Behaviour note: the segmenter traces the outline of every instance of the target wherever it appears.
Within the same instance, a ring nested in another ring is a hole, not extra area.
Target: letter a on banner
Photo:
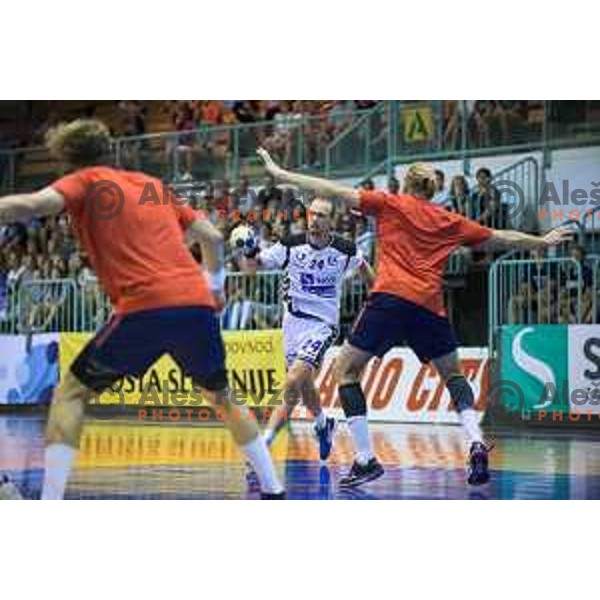
[[[433,130],[433,121],[431,108],[426,107],[403,110],[404,137],[407,142],[418,142],[427,140],[431,138]]]

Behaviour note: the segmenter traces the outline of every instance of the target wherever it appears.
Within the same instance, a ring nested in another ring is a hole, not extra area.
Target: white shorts
[[[288,313],[283,317],[283,329],[285,360],[288,368],[294,360],[299,359],[318,369],[327,349],[336,341],[339,333],[338,328],[316,319],[296,317]]]

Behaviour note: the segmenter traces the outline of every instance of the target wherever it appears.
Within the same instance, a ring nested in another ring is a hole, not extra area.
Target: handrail
[[[244,123],[222,124],[215,125],[203,124],[194,129],[182,131],[171,130],[130,136],[121,136],[113,138],[113,143],[134,142],[147,140],[164,137],[173,137],[185,135],[192,135],[202,133],[209,131],[217,132],[224,131],[230,131],[274,126],[277,122],[273,120],[264,120]],[[48,149],[43,145],[36,146],[24,146],[8,149],[0,149],[0,154],[14,154],[26,152],[45,151]],[[303,115],[295,122],[298,124],[304,124],[313,121],[321,120],[323,117],[319,115]],[[350,112],[351,115],[361,117],[377,107],[365,110],[354,109]]]
[[[377,105],[363,112],[363,114],[347,128],[338,135],[326,146],[325,153],[325,171],[326,175],[330,173],[331,153],[332,148],[336,146],[347,137],[359,129],[358,128],[368,121],[371,117],[385,105],[385,101],[380,101]]]

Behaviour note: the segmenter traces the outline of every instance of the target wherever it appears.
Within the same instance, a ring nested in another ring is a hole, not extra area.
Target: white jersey
[[[339,320],[340,304],[343,282],[347,275],[361,266],[365,261],[361,253],[357,251],[356,245],[337,235],[332,235],[330,243],[320,250],[308,242],[307,233],[290,236],[265,250],[261,251],[259,257],[262,264],[268,268],[278,268],[286,271],[282,287],[282,299],[287,313],[299,317],[318,319],[328,324],[337,326]]]

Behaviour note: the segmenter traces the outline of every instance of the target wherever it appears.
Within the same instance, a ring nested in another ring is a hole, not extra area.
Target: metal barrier
[[[17,329],[19,333],[40,333],[54,331],[68,331],[78,323],[77,285],[75,281],[67,279],[51,280],[29,280],[21,282],[18,289]]]
[[[307,116],[291,113],[286,117],[264,122],[200,127],[196,130],[168,132],[116,138],[113,145],[113,157],[116,164],[129,169],[142,170],[163,179],[176,180],[188,177],[199,180],[229,179],[237,180],[242,172],[246,174],[260,163],[255,151],[261,145],[269,149],[278,160],[294,169],[320,169],[325,160],[327,147],[337,128],[335,114]],[[0,151],[0,189],[3,194],[19,189],[33,189],[45,186],[58,175],[58,166],[44,147],[30,147]],[[345,113],[348,128],[363,117],[365,110],[353,110]]]
[[[390,116],[392,108],[392,104],[388,102],[382,102],[358,118],[353,125],[340,132],[327,146],[325,150],[325,170],[327,174],[335,173],[339,175],[345,172],[366,172],[374,165],[383,161],[388,153],[390,124]]]
[[[235,181],[243,174],[250,176],[258,162],[254,152],[259,144],[265,145],[290,168],[316,170],[325,165],[328,176],[360,175],[364,177],[386,171],[391,174],[396,164],[417,160],[445,160],[461,157],[466,162],[470,157],[539,150],[546,153],[554,149],[600,143],[600,124],[594,115],[579,123],[576,115],[566,117],[555,114],[561,103],[540,101],[537,107],[528,107],[524,113],[496,102],[483,103],[478,107],[468,101],[382,101],[373,108],[360,111],[332,111],[327,115],[311,117],[289,114],[286,118],[267,122],[203,127],[192,131],[159,133],[115,139],[114,158],[117,164],[134,169],[142,169],[161,178],[170,179],[186,176],[203,180],[226,178]],[[33,189],[47,185],[57,174],[56,166],[46,149],[37,147],[0,151],[0,190],[4,193],[17,189]]]
[[[600,206],[597,206],[588,213],[584,213],[581,219],[582,229],[579,242],[584,246],[589,253],[596,254],[600,254]]]
[[[96,280],[91,280],[79,283],[71,279],[56,280],[31,280],[20,283],[9,295],[9,306],[4,319],[0,321],[0,334],[21,334],[76,331],[95,332],[107,322],[112,311],[111,303]],[[226,291],[227,303],[221,315],[222,329],[248,330],[276,328],[281,326],[283,311],[281,300],[281,287],[284,271],[260,271],[254,274],[244,273],[228,273],[226,279]],[[342,321],[351,322],[364,304],[368,291],[358,277],[349,277],[344,283],[340,309]]]
[[[7,286],[7,291],[5,308],[0,316],[0,334],[14,334],[18,333],[17,329],[18,323],[19,308],[18,295],[18,287],[13,283],[9,283]]]
[[[108,320],[112,311],[112,306],[108,297],[101,287],[97,279],[88,279],[79,283],[77,292],[78,302],[78,311],[77,318],[73,320],[74,326],[74,331],[94,332],[101,328]]]

